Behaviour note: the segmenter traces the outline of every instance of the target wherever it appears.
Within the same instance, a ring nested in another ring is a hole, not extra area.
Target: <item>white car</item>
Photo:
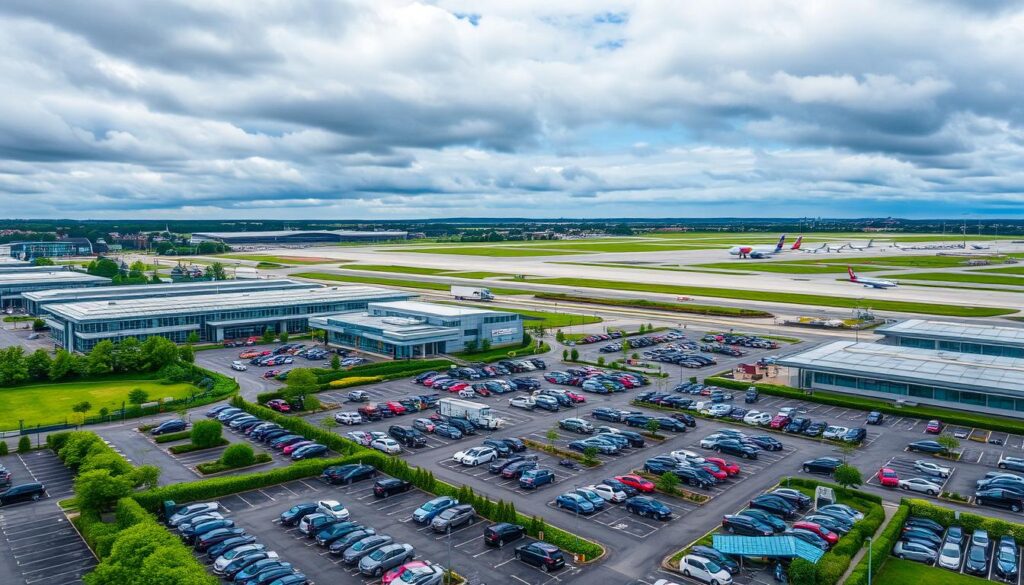
[[[704,410],[707,412],[705,413],[711,416],[725,416],[732,412],[733,406],[726,404],[714,404]]]
[[[938,495],[941,490],[941,486],[924,478],[908,478],[910,479],[899,480],[898,487],[905,490],[925,493],[929,495]]]
[[[779,409],[777,416],[787,416],[792,418],[799,410],[795,407],[784,407]]]
[[[247,365],[240,361],[236,360],[231,363],[232,370],[239,371],[247,371]]]
[[[686,576],[705,583],[721,585],[732,585],[732,578],[729,572],[712,560],[699,556],[690,554],[683,557],[680,561],[680,569],[683,573]]]
[[[949,477],[952,472],[952,468],[928,461],[924,460],[916,460],[914,463],[914,468],[919,471],[926,474],[943,478]]]
[[[475,391],[471,388],[465,388],[458,391],[458,395],[460,398],[464,398],[468,399],[477,397]]]
[[[340,412],[335,414],[334,418],[337,423],[348,425],[362,424],[362,418],[360,414],[355,412]]]
[[[509,398],[508,403],[510,407],[514,407],[526,409],[534,409],[536,405],[534,400],[532,398],[524,396],[517,396],[515,397]]]
[[[771,415],[767,413],[754,410],[747,413],[743,418],[743,422],[750,425],[761,426],[767,425],[772,419]]]
[[[263,551],[265,550],[265,545],[252,543],[239,546],[229,550],[217,558],[213,565],[214,572],[219,575],[223,573],[227,566],[232,560],[245,553]]]
[[[343,504],[336,500],[325,500],[318,502],[317,512],[330,516],[337,520],[345,520],[349,518],[350,514]]]
[[[716,445],[718,441],[727,437],[724,435],[716,433],[716,434],[709,435],[700,441],[700,447],[706,449],[711,449]]]
[[[941,550],[936,565],[944,568],[954,570],[959,570],[962,559],[962,551],[960,546],[952,542],[946,542]]]
[[[370,447],[387,454],[401,454],[402,449],[399,443],[393,439],[389,438],[383,438],[379,439],[376,439],[371,442]]]
[[[828,439],[842,439],[849,431],[848,427],[838,426],[827,426],[825,430],[822,435],[823,438]]]
[[[370,446],[374,438],[368,433],[361,431],[353,431],[345,434],[350,439],[356,442],[362,446]]]
[[[378,440],[387,439],[390,437],[387,433],[380,431],[370,431],[370,434],[373,440]]]
[[[679,583],[665,579],[660,579],[656,581],[655,580],[654,585],[680,585]]]
[[[474,447],[465,451],[459,451],[453,455],[453,460],[467,466],[476,466],[481,464],[490,462],[498,458],[498,454],[495,449],[488,447]]]
[[[624,501],[627,499],[627,495],[624,491],[618,490],[610,486],[602,484],[599,485],[596,484],[584,486],[585,489],[595,492],[604,500],[613,503],[619,503]]]
[[[695,452],[687,450],[674,450],[669,455],[681,463],[695,463],[697,464],[704,463],[705,459],[704,457]]]

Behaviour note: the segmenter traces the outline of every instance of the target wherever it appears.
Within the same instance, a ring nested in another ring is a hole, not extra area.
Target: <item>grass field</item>
[[[808,264],[792,262],[761,262],[753,261],[741,261],[700,264],[695,266],[712,269],[743,270],[750,270],[760,272],[795,274],[816,274],[847,273],[847,264],[835,264],[813,263]],[[878,266],[856,264],[851,266],[856,272],[867,272],[885,270],[886,268]]]
[[[898,275],[899,280],[912,280],[971,283],[997,285],[1024,286],[1024,278],[1013,276],[1007,276],[995,274],[980,274],[973,272],[952,272],[944,273],[940,272],[930,273],[920,273],[902,274]]]
[[[26,425],[61,423],[72,413],[72,406],[86,400],[93,406],[87,415],[95,415],[103,406],[112,411],[119,408],[133,389],[141,388],[147,392],[151,400],[162,398],[180,398],[188,396],[197,389],[190,384],[163,384],[150,380],[115,380],[109,381],[48,384],[0,389],[0,429],[18,429],[19,420],[24,420]]]
[[[303,272],[290,275],[296,277],[341,282],[413,288],[442,291],[449,291],[451,284],[376,277],[370,277],[313,272]],[[528,295],[532,292],[514,289],[488,287],[494,294],[513,295]]]
[[[878,300],[864,301],[860,299],[808,294],[744,290],[710,287],[684,286],[589,279],[565,278],[547,278],[532,280],[539,283],[566,286],[683,295],[687,295],[817,306],[823,306],[847,308],[868,307],[877,310],[882,310],[950,316],[973,317],[983,317],[1005,315],[1015,313],[1017,309],[966,306],[898,301]]]
[[[845,273],[848,265],[859,271],[876,271],[905,268],[945,268],[966,266],[967,258],[960,256],[927,256],[923,255],[913,256],[852,256],[830,255],[825,257],[773,262],[759,262],[755,260],[739,262],[735,261],[703,264],[695,265],[703,268],[724,269],[741,264],[742,269],[769,272],[803,274]],[[995,257],[985,256],[980,258],[998,261]]]
[[[690,272],[735,275],[751,275],[756,273],[736,270],[719,270],[688,268],[665,266],[661,266],[642,264],[629,264],[610,262],[595,262],[591,263],[581,262],[556,262],[555,264],[575,265],[586,266],[602,266],[616,268],[669,271],[676,272]]]
[[[971,271],[974,272],[987,273],[1010,274],[1024,275],[1024,266],[1018,266],[1004,266],[996,268],[988,268]]]
[[[220,256],[220,258],[261,262],[266,262],[287,265],[305,265],[320,264],[337,262],[340,260],[329,258],[308,257],[296,256],[283,256],[269,255],[247,254],[230,254]]]
[[[511,278],[515,276],[511,274],[482,271],[468,271],[466,272],[446,272],[445,275],[454,277],[474,279],[496,278],[500,277]]]
[[[916,562],[894,558],[888,558],[877,575],[872,582],[877,585],[980,585],[987,584],[991,585],[994,581],[926,565]]]
[[[446,273],[448,271],[444,269],[429,268],[423,267],[364,264],[347,264],[340,266],[344,269],[383,272],[408,274],[429,275],[434,275]]]
[[[455,255],[468,255],[494,257],[529,257],[563,255],[580,254],[584,252],[569,250],[554,250],[534,248],[525,246],[521,247],[483,246],[453,246],[444,248],[410,248],[396,249],[397,252]]]
[[[603,322],[602,318],[594,315],[576,314],[571,313],[538,311],[506,307],[475,304],[468,304],[471,306],[485,309],[510,312],[520,314],[528,319],[524,323],[525,327],[538,326],[546,328],[561,328]],[[447,302],[446,304],[461,306],[466,306],[466,303]]]

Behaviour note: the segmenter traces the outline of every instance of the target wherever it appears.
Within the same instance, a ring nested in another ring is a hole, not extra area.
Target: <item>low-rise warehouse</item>
[[[201,342],[215,342],[261,335],[265,331],[299,333],[308,331],[310,318],[334,313],[362,311],[372,302],[407,300],[412,293],[367,286],[336,286],[315,288],[311,286],[304,289],[269,290],[100,301],[74,302],[48,305],[46,321],[50,327],[53,340],[58,346],[86,353],[98,342],[106,339],[116,341],[129,337],[144,339],[151,336],[161,336],[176,342],[185,342],[192,333],[197,334]]]
[[[311,319],[311,326],[326,331],[328,343],[335,345],[399,359],[420,357],[462,351],[468,347],[489,345],[493,347],[522,343],[523,337],[523,325],[519,314],[466,306],[457,306],[411,301],[370,303],[366,312],[325,316]]]
[[[45,272],[30,272],[0,273],[0,304],[3,308],[22,307],[24,301],[22,294],[37,291],[59,289],[92,287],[107,285],[112,281],[107,278],[74,271],[56,269]]]
[[[876,329],[875,332],[884,336],[884,343],[900,346],[1019,358],[1024,358],[1024,328],[989,325],[982,323],[961,323],[916,319],[910,319]]]
[[[870,397],[1024,418],[1024,359],[881,344],[840,341],[822,345],[808,351],[779,359],[777,364],[794,369],[792,384],[805,389],[825,390]]]

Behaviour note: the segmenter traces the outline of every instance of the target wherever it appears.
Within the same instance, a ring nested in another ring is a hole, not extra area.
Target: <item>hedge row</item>
[[[221,438],[217,444],[212,446],[200,446],[190,443],[172,446],[168,449],[171,453],[180,455],[181,454],[227,445],[229,442],[227,439]]]
[[[356,443],[337,434],[314,425],[301,418],[283,415],[265,407],[244,400],[239,395],[232,400],[232,405],[239,408],[264,420],[276,423],[285,428],[303,436],[307,439],[320,443],[343,455],[352,454],[364,449]]]
[[[963,527],[964,531],[972,533],[979,529],[987,531],[990,537],[995,540],[1005,535],[1010,535],[1019,541],[1024,540],[1024,525],[993,518],[981,516],[973,513],[961,512],[958,519],[955,518],[953,510],[935,505],[928,501],[919,499],[903,500],[909,506],[910,515],[928,518],[933,520],[945,527],[955,524]]]
[[[240,468],[228,465],[219,460],[200,463],[196,465],[196,468],[201,474],[208,475]],[[250,467],[263,464],[268,463],[272,460],[271,456],[267,453],[260,453],[255,455],[254,463],[245,467]]]
[[[385,376],[378,375],[376,376],[356,376],[334,380],[328,383],[328,387],[331,389],[339,389],[368,384],[376,383],[385,380]]]
[[[767,384],[755,384],[760,392],[771,395],[867,411],[874,411],[906,417],[925,419],[941,419],[946,423],[1012,433],[1024,434],[1024,421],[1015,420],[986,414],[966,412],[937,407],[919,406],[897,406],[890,401],[817,390],[811,392],[787,386]],[[745,390],[751,383],[717,377],[707,377],[704,383],[735,389]]]
[[[541,442],[528,439],[523,439],[524,444],[531,448],[564,458],[572,459],[579,462],[588,467],[596,467],[602,463],[596,458],[588,460],[585,455],[578,452],[566,449],[562,449],[553,445],[547,444]]]
[[[903,525],[910,513],[910,507],[902,501],[896,512],[878,538],[874,539],[871,545],[871,570],[873,575],[877,575],[902,532]],[[865,554],[846,580],[844,585],[867,585],[869,555]]]
[[[181,432],[170,433],[163,435],[159,435],[154,438],[155,442],[159,444],[190,438],[191,434],[191,430],[179,431]]]
[[[430,360],[402,360],[379,362],[365,364],[342,370],[315,370],[319,384],[326,384],[332,381],[350,377],[366,376],[402,377],[432,370],[446,370],[453,365],[451,361],[444,359],[434,359]]]

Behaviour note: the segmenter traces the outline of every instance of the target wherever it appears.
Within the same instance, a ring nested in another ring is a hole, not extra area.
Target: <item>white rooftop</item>
[[[916,319],[910,319],[876,329],[877,333],[884,335],[893,335],[965,342],[987,342],[995,344],[1024,347],[1024,327],[1013,327],[992,325],[988,324],[962,323]]]
[[[41,291],[26,292],[22,295],[28,299],[39,302],[49,302],[66,298],[73,299],[78,296],[94,297],[101,295],[118,296],[124,294],[131,296],[168,295],[176,292],[201,291],[212,294],[222,290],[228,291],[239,288],[255,289],[260,288],[272,289],[277,288],[315,288],[315,284],[287,279],[243,280],[208,281],[138,285],[127,285],[81,288],[50,289]]]
[[[403,312],[418,313],[444,317],[458,317],[470,315],[491,314],[501,312],[485,308],[459,305],[450,305],[417,301],[396,301],[392,302],[382,302],[372,303],[369,309],[379,309]]]
[[[110,282],[108,278],[92,275],[80,272],[65,270],[59,270],[51,272],[0,273],[0,287],[5,286],[51,282]]]
[[[778,363],[784,366],[913,384],[942,386],[982,392],[996,391],[1024,395],[1024,359],[923,349],[874,343],[860,343],[849,341],[838,341],[825,344],[807,351],[779,359]]]

